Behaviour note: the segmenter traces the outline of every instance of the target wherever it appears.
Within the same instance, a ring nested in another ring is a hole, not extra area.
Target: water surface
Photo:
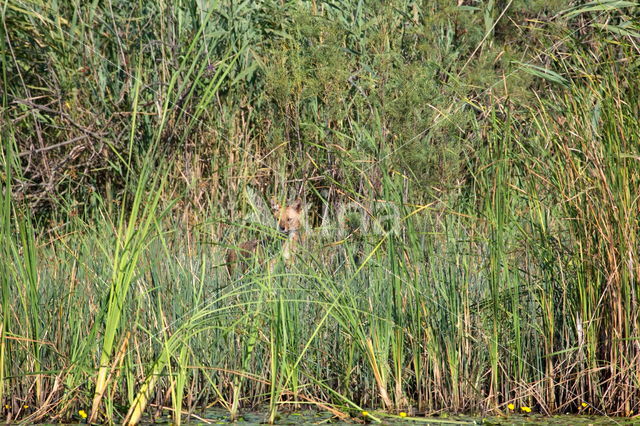
[[[457,415],[432,417],[416,417],[406,418],[378,413],[372,413],[381,420],[381,424],[392,425],[406,425],[411,424],[424,426],[471,425],[494,425],[499,426],[516,425],[520,426],[531,425],[574,425],[578,426],[599,425],[640,425],[640,418],[627,418],[586,415],[568,415],[544,416],[535,414],[527,415],[489,416],[485,417]],[[276,425],[310,424],[350,425],[359,423],[363,418],[359,417],[352,422],[337,421],[330,413],[310,410],[280,413]],[[195,413],[200,419],[193,417],[184,420],[186,425],[220,424],[231,423],[227,412],[220,409],[210,409],[203,413]],[[243,412],[236,423],[240,425],[263,425],[267,418],[267,412]],[[172,418],[168,415],[163,419],[156,419],[155,423],[170,423]]]

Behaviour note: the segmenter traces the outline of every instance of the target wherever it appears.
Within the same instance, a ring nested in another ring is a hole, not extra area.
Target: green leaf
[[[556,72],[542,67],[531,64],[523,63],[516,61],[512,62],[520,65],[520,69],[530,74],[535,76],[546,80],[553,83],[559,84],[565,87],[569,87],[569,81]]]
[[[572,18],[578,15],[589,12],[598,12],[616,10],[624,8],[638,6],[638,3],[624,0],[603,0],[601,1],[595,1],[579,6],[567,10],[562,12],[567,18]]]
[[[633,37],[640,38],[640,32],[627,28],[630,27],[636,30],[636,27],[629,22],[625,23],[620,25],[613,25],[594,23],[592,26],[603,30],[610,31],[610,32],[624,36],[629,36]]]

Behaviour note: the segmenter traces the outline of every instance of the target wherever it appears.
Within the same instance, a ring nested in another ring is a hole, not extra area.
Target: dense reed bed
[[[276,422],[279,411],[310,406],[343,418],[404,412],[417,415],[453,412],[503,414],[525,407],[542,414],[574,412],[629,416],[640,409],[638,257],[640,165],[640,8],[632,1],[579,2],[317,1],[124,2],[90,3],[16,0],[3,3],[0,52],[2,61],[2,159],[0,205],[0,285],[2,292],[0,334],[0,400],[5,421],[79,420],[137,423],[143,415],[198,413],[205,407],[221,406],[235,419],[243,410],[261,407],[268,422]],[[269,197],[304,199],[304,243],[288,265],[280,258],[282,241],[266,203]],[[264,240],[260,257],[243,273],[227,274],[224,253],[250,237]]]

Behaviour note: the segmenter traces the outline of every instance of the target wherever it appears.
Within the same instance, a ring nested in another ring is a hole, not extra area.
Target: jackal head
[[[301,226],[301,216],[303,205],[302,200],[298,199],[283,208],[275,199],[271,199],[271,204],[274,215],[278,223],[278,230],[284,234],[291,235],[297,233]]]

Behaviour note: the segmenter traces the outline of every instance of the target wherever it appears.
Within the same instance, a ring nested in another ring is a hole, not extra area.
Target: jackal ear
[[[270,203],[271,203],[271,207],[274,212],[278,212],[281,210],[281,206],[280,205],[275,198],[271,198]]]
[[[291,204],[291,207],[294,208],[295,211],[299,213],[302,209],[303,205],[302,200],[298,198]]]

